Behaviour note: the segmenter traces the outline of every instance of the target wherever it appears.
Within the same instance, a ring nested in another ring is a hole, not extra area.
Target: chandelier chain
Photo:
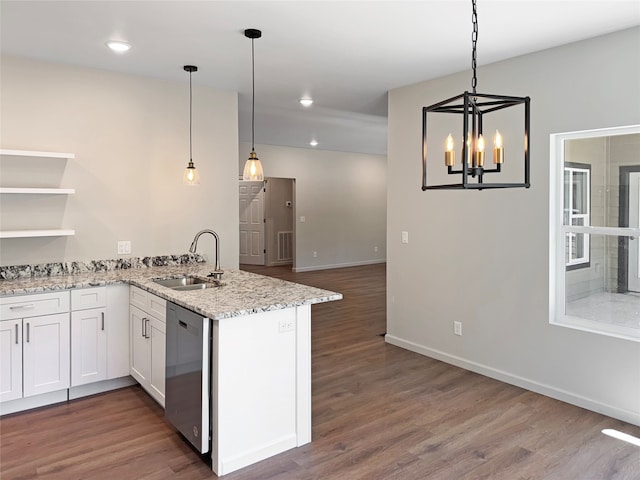
[[[476,71],[477,65],[477,50],[478,28],[478,22],[476,6],[476,0],[472,0],[472,6],[473,10],[472,15],[472,22],[473,26],[472,37],[472,89],[473,93],[476,93],[477,79]]]

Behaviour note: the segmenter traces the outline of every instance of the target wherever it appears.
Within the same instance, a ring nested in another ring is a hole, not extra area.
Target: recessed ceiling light
[[[317,140],[314,139],[310,141],[309,144],[310,145],[314,147],[318,145],[318,144]]]
[[[313,100],[310,98],[301,98],[299,101],[301,105],[305,106],[303,107],[308,107],[312,105],[313,104]]]
[[[121,41],[108,41],[107,43],[106,41],[106,46],[110,48],[112,51],[122,53],[120,52],[125,52],[131,49],[131,45],[125,42]]]

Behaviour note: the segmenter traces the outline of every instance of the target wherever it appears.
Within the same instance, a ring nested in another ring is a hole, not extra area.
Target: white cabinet
[[[69,313],[64,313],[23,319],[23,396],[27,397],[69,388],[70,384],[70,364],[69,351],[70,347],[69,324]]]
[[[128,284],[107,285],[107,379],[114,379],[129,376],[129,351],[130,347],[129,336],[129,293],[130,288]]]
[[[71,386],[78,386],[107,379],[107,332],[106,287],[96,287],[71,291]]]
[[[24,398],[65,389],[70,386],[70,373],[69,292],[56,292],[52,293],[0,298],[0,402]]]
[[[132,286],[130,290],[130,373],[157,402],[164,407],[165,392],[166,312],[166,301],[163,299],[136,287]]]
[[[22,338],[21,334],[22,330],[22,320],[8,320],[0,322],[0,402],[22,398]]]
[[[49,236],[66,236],[75,235],[75,231],[71,229],[52,228],[54,229],[4,230],[0,231],[0,238],[48,237]],[[25,195],[67,195],[75,193],[75,189],[52,187],[53,188],[27,187],[1,187],[0,194]],[[76,156],[71,153],[67,153],[36,151],[5,149],[0,149],[0,156],[5,157],[24,157],[39,158],[62,159],[72,159]]]

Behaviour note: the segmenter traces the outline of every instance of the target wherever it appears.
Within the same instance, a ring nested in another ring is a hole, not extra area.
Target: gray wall
[[[182,186],[182,174],[189,158],[189,104],[188,75],[179,83],[3,56],[1,66],[1,135],[3,148],[67,152],[75,153],[76,159],[66,161],[24,159],[24,184],[3,186],[58,186],[77,189],[67,198],[40,196],[3,196],[3,214],[14,223],[4,228],[16,228],[17,217],[23,216],[22,227],[76,229],[76,236],[59,238],[4,239],[0,241],[0,264],[5,265],[93,259],[117,258],[117,240],[131,240],[133,256],[142,256],[186,253],[197,230],[210,227],[220,233],[222,265],[229,267],[238,266],[238,210],[228,208],[229,202],[238,203],[237,172],[238,142],[237,131],[237,94],[198,87],[195,73],[193,91],[193,159],[201,174],[202,184],[198,187]],[[203,237],[197,251],[212,257],[213,240]]]
[[[295,178],[296,250],[296,271],[313,270],[384,262],[386,258],[386,156],[295,148],[265,145],[256,145],[255,149],[263,165],[265,176],[274,177]],[[240,175],[251,148],[250,144],[242,142],[240,146],[238,169]],[[304,216],[306,221],[301,224],[299,216]],[[315,250],[317,257],[312,256]]]
[[[519,57],[478,69],[478,91],[531,97],[531,188],[487,191],[421,191],[421,108],[469,89],[471,73],[465,72],[389,92],[388,210],[388,311],[387,340],[404,347],[536,391],[640,424],[640,343],[549,325],[549,134],[640,123],[640,29],[636,28]],[[463,322],[463,336],[454,336],[453,321]],[[409,231],[410,244],[401,244],[402,230]]]

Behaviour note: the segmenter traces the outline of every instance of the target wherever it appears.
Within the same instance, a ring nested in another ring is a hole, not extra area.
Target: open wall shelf
[[[0,239],[15,238],[54,237],[72,236],[75,235],[75,230],[67,229],[30,229],[26,230],[8,230],[0,231]],[[75,193],[75,189],[71,188],[45,187],[0,187],[0,194],[53,195],[67,195]],[[71,159],[75,159],[75,154],[71,153],[8,149],[0,149],[0,156],[29,157],[34,158]]]

